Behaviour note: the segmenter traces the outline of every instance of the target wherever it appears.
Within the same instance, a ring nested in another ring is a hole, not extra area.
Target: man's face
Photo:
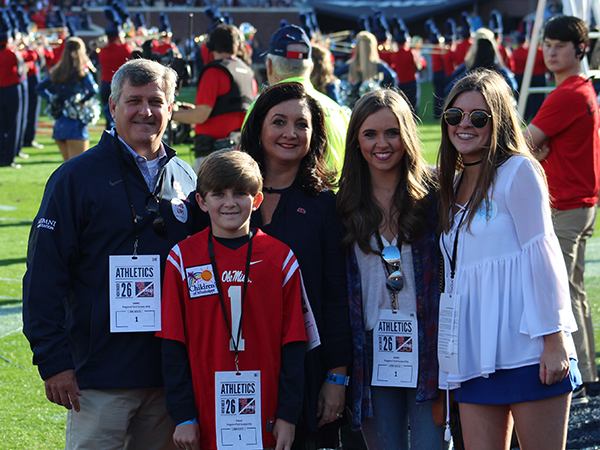
[[[544,57],[544,61],[548,69],[555,74],[564,72],[574,70],[580,67],[581,62],[576,53],[576,49],[573,43],[569,41],[561,41],[553,39],[545,38],[542,47]]]
[[[168,103],[162,84],[162,80],[157,80],[143,86],[132,86],[127,82],[123,87],[120,98],[116,104],[110,98],[110,111],[115,121],[116,130],[123,140],[137,152],[157,152],[160,146],[161,139],[172,114],[172,104]]]

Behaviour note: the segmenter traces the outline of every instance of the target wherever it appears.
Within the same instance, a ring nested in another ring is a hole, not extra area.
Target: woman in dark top
[[[323,111],[317,102],[307,95],[302,85],[295,83],[278,83],[261,94],[247,120],[242,133],[241,148],[252,156],[258,162],[264,177],[264,202],[252,216],[251,227],[258,227],[288,245],[294,252],[300,265],[307,298],[313,313],[320,338],[320,344],[306,353],[305,364],[306,370],[303,412],[298,424],[293,448],[305,448],[312,444],[318,448],[339,446],[337,420],[343,415],[347,366],[351,363],[352,353],[344,257],[340,244],[343,235],[342,226],[335,214],[335,195],[332,190],[335,176],[326,168],[324,160],[327,145]]]

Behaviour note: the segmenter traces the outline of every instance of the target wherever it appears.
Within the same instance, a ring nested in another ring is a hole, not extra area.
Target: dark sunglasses
[[[451,126],[458,126],[463,120],[465,114],[468,114],[471,124],[476,128],[482,128],[486,126],[489,120],[492,116],[485,111],[477,110],[467,113],[457,108],[452,108],[444,111],[444,119],[447,124]]]
[[[164,220],[160,214],[159,209],[159,201],[155,195],[151,194],[146,199],[146,208],[148,212],[152,214],[156,214],[156,218],[153,220],[152,225],[157,235],[163,238],[167,238],[167,232],[166,225]]]
[[[385,262],[394,269],[389,275],[386,281],[386,286],[389,291],[393,293],[396,293],[402,290],[404,286],[404,277],[402,268],[401,255],[400,251],[397,246],[388,246],[382,250],[382,257]]]

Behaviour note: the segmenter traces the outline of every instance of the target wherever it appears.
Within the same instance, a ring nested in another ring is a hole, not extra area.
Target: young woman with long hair
[[[85,43],[79,37],[69,37],[66,42],[64,51],[61,59],[48,76],[36,86],[36,92],[48,101],[48,112],[55,120],[53,136],[65,161],[82,153],[89,148],[89,135],[87,125],[98,120],[100,110],[98,101],[93,105],[85,104],[99,92],[98,87],[90,70],[90,61],[87,56]]]
[[[439,289],[438,279],[439,263],[437,208],[435,183],[421,153],[415,117],[405,96],[393,90],[379,89],[365,94],[355,105],[348,128],[345,159],[337,200],[337,212],[345,227],[344,243],[347,250],[347,270],[352,331],[354,346],[354,363],[352,377],[352,394],[353,430],[361,429],[368,449],[441,449],[445,447],[442,427],[435,423],[432,404],[438,399],[437,333]],[[393,323],[402,323],[401,327],[389,327]]]
[[[521,123],[513,106],[510,88],[498,72],[484,69],[470,73],[454,85],[444,108],[438,166],[440,189],[440,245],[444,259],[444,290],[440,303],[448,318],[447,326],[439,329],[440,388],[452,390],[459,405],[465,449],[489,449],[508,450],[514,422],[521,449],[565,449],[571,392],[581,382],[571,333],[576,327],[571,308],[567,274],[559,243],[552,226],[549,195],[543,170],[533,156],[522,135]]]

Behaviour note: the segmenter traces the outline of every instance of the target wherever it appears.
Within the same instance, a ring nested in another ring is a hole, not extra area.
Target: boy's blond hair
[[[197,187],[197,192],[203,199],[209,191],[216,192],[231,189],[247,192],[254,197],[262,191],[263,181],[259,167],[255,160],[248,154],[237,150],[226,149],[216,151],[207,156],[201,165],[198,172]]]

